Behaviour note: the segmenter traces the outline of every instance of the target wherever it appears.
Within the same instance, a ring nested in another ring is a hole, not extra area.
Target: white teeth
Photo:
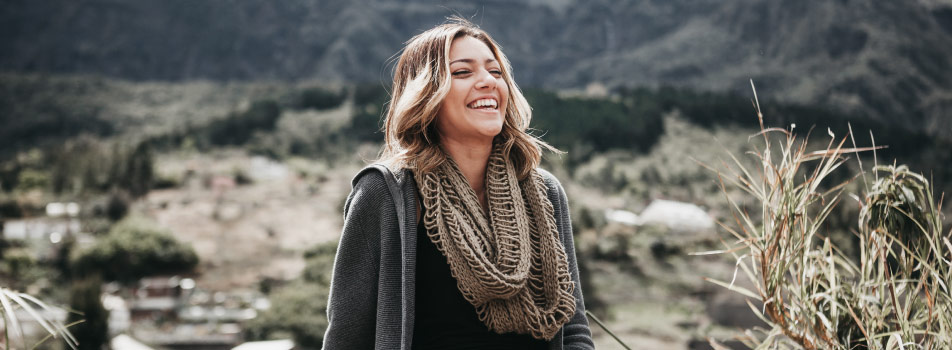
[[[493,99],[482,99],[475,101],[468,106],[471,108],[479,108],[488,106],[494,108],[498,107],[497,106],[497,102]]]

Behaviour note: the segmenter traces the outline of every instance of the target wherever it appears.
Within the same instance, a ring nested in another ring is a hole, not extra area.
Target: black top
[[[412,345],[413,350],[434,349],[547,349],[547,343],[527,335],[511,333],[499,334],[489,330],[487,326],[479,320],[474,306],[465,300],[457,286],[456,279],[452,276],[446,259],[427,235],[425,225],[420,221],[417,232],[416,297],[416,311]]]

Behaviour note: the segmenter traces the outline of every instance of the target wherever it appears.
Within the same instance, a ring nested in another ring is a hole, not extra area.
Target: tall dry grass
[[[768,326],[749,329],[737,338],[752,349],[952,349],[952,297],[948,286],[952,281],[950,233],[942,234],[941,200],[937,202],[927,179],[902,165],[874,166],[871,176],[862,172],[846,182],[829,184],[826,180],[849,159],[848,155],[859,152],[875,151],[876,147],[857,148],[851,132],[839,139],[830,131],[830,141],[823,150],[807,151],[807,141],[798,138],[792,129],[765,128],[755,92],[755,101],[762,131],[755,136],[764,141],[749,152],[760,163],[756,169],[748,169],[732,154],[732,164],[725,164],[717,171],[724,193],[729,186],[741,189],[759,204],[759,213],[752,214],[734,199],[726,197],[733,209],[733,222],[720,225],[736,240],[725,243],[725,250],[695,254],[725,253],[734,255],[739,270],[756,286],[753,290],[736,285],[733,281],[709,280],[746,296],[752,312],[762,319]],[[859,243],[859,260],[848,257],[825,233],[825,220],[848,195],[861,205],[856,233]],[[866,185],[863,194],[844,194],[847,183],[861,178]],[[710,342],[715,349],[727,349],[713,338]],[[843,147],[851,139],[853,148]]]

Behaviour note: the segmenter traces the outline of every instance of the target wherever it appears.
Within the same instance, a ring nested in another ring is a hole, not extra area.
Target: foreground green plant
[[[754,291],[723,281],[709,280],[748,297],[750,309],[770,327],[747,330],[738,340],[755,349],[800,348],[815,349],[952,349],[952,299],[950,295],[952,247],[948,234],[942,235],[941,204],[936,204],[928,180],[904,166],[875,166],[873,184],[862,197],[854,196],[861,206],[858,230],[860,256],[858,261],[850,260],[824,233],[824,222],[841,200],[848,181],[834,185],[825,184],[824,180],[847,161],[845,155],[876,148],[842,148],[852,134],[836,142],[831,131],[831,141],[823,151],[807,152],[807,141],[801,141],[789,130],[763,127],[763,117],[758,107],[764,149],[751,152],[760,164],[760,168],[750,172],[733,154],[734,167],[718,173],[725,194],[729,185],[743,190],[761,204],[759,217],[754,217],[732,198],[726,197],[733,209],[734,225],[721,225],[738,240],[724,250],[696,254],[729,253],[736,258],[738,268],[757,286]],[[717,349],[727,349],[712,339],[711,344]]]
[[[27,294],[0,287],[0,311],[2,315],[0,327],[4,335],[0,344],[5,349],[12,349],[16,345],[13,339],[18,339],[23,349],[32,349],[52,337],[61,337],[72,350],[77,349],[77,341],[67,328],[68,326],[57,320],[47,318],[38,311],[52,311],[53,309],[40,300]],[[49,335],[38,343],[31,347],[26,345],[26,339],[21,326],[21,321],[17,315],[16,308],[21,308],[33,318]]]

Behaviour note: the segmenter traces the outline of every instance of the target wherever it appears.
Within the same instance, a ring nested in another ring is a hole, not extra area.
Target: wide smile
[[[487,112],[494,112],[498,111],[498,101],[494,98],[480,98],[468,104],[466,107],[470,109]]]

